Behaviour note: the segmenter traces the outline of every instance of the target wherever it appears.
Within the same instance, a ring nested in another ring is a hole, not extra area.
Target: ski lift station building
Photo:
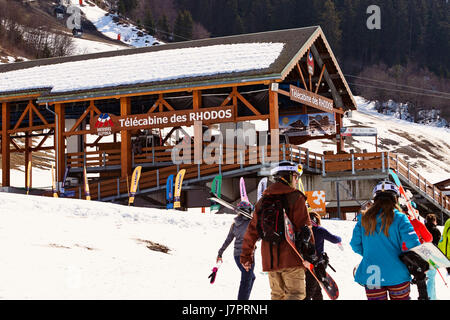
[[[33,154],[40,151],[51,153],[60,194],[84,199],[83,172],[86,168],[92,200],[119,202],[127,198],[131,175],[135,166],[143,167],[135,205],[165,206],[165,185],[168,176],[186,168],[183,186],[182,207],[209,207],[208,193],[211,181],[218,173],[223,176],[222,194],[224,199],[234,201],[239,197],[237,182],[241,176],[245,176],[250,199],[254,201],[256,184],[276,160],[287,159],[302,163],[304,170],[304,183],[307,190],[325,190],[328,215],[342,217],[348,212],[357,212],[362,202],[368,199],[376,179],[387,178],[388,168],[396,169],[405,183],[411,185],[411,190],[423,200],[418,203],[429,209],[449,213],[450,202],[443,193],[412,170],[394,154],[381,152],[355,154],[346,151],[341,133],[345,113],[357,108],[351,91],[321,28],[313,27],[274,31],[165,44],[156,46],[58,58],[36,60],[0,66],[2,185],[5,190],[13,190],[10,172],[12,154],[22,154],[25,168],[24,181],[32,181],[27,169],[29,165],[33,166]],[[319,155],[304,148],[300,144],[313,139],[331,139],[335,149]],[[33,194],[46,194],[43,190],[32,189]],[[229,131],[235,134],[234,138],[227,140]],[[175,160],[174,154],[183,157],[182,161]],[[70,166],[68,178],[64,179],[66,171]]]

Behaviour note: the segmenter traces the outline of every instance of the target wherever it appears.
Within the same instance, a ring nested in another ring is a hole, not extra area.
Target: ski
[[[134,171],[133,171],[131,183],[130,194],[129,199],[128,206],[133,206],[134,204],[135,195],[137,191],[138,186],[142,168],[143,167],[139,166],[137,167],[136,167]]]
[[[178,208],[181,207],[181,198],[180,200],[181,194],[182,185],[183,179],[186,171],[187,170],[183,169],[178,172],[178,173],[175,180],[174,202],[174,208]]]
[[[212,273],[207,277],[210,279],[210,283],[213,284],[215,281],[217,273],[221,265],[221,262],[218,262],[214,268],[212,269]]]
[[[91,200],[91,198],[90,193],[88,180],[87,175],[86,168],[85,166],[83,170],[84,176],[84,186],[86,198],[86,200]]]
[[[339,290],[337,285],[332,277],[326,272],[326,277],[325,282],[319,280],[316,275],[314,270],[314,266],[310,263],[304,260],[303,256],[299,253],[295,245],[295,240],[294,227],[288,216],[284,212],[285,230],[285,236],[286,240],[291,247],[293,249],[304,265],[306,264],[308,266],[308,270],[312,275],[315,278],[331,300],[336,300],[339,295]]]
[[[241,177],[240,180],[240,190],[241,202],[245,202],[250,203],[249,199],[248,198],[246,190],[245,181],[243,177]]]
[[[56,186],[55,171],[53,163],[51,168],[52,180],[52,191],[53,197],[58,198],[58,194],[57,191]]]
[[[65,170],[64,176],[61,184],[60,193],[65,196],[65,184],[68,174],[70,170],[70,166],[67,166]]]
[[[169,209],[173,209],[174,201],[173,185],[174,183],[174,175],[172,174],[167,178],[166,187],[166,208]]]
[[[389,169],[389,173],[390,175],[393,179],[399,190],[401,197],[405,200],[408,210],[409,214],[416,219],[418,218],[417,212],[416,211],[413,207],[411,201],[408,197],[404,189],[398,176],[393,169]]]
[[[257,200],[258,202],[261,198],[263,194],[263,193],[267,187],[268,182],[268,178],[267,177],[263,177],[258,184],[257,191]]]
[[[226,201],[222,199],[215,197],[211,197],[208,199],[217,203],[234,211],[235,213],[240,214],[250,219],[252,219],[252,215],[249,213]]]
[[[222,177],[221,175],[217,175],[213,180],[212,182],[211,189],[211,193],[215,195],[219,198],[221,198],[221,191]],[[212,203],[210,207],[210,211],[217,210],[221,209],[220,208],[220,204]]]

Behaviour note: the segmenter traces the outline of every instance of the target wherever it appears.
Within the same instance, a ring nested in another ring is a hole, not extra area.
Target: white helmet
[[[393,194],[398,197],[400,196],[400,194],[397,186],[393,183],[389,181],[381,181],[374,187],[373,192],[373,196],[374,198],[378,195],[382,193],[389,193]]]

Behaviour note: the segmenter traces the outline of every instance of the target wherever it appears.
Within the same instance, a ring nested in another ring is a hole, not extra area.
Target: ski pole
[[[437,267],[435,263],[434,263],[430,258],[428,262],[436,269],[444,283],[447,288],[448,286],[444,278]]]
[[[329,263],[328,265],[335,273],[336,271]]]

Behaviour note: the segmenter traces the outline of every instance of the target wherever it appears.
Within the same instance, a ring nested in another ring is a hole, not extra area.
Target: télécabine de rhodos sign
[[[203,124],[235,121],[234,106],[223,106],[225,107],[203,108],[196,110],[186,110],[163,112],[156,113],[138,114],[123,116],[117,116],[110,114],[101,114],[94,118],[91,127],[94,133],[100,136],[105,136],[117,131],[126,130],[146,129],[157,128],[181,126],[189,126],[194,124],[194,121],[201,121]]]
[[[324,97],[314,93],[297,87],[290,84],[290,99],[297,102],[310,106],[323,111],[330,113],[336,112],[333,105],[333,100]]]

